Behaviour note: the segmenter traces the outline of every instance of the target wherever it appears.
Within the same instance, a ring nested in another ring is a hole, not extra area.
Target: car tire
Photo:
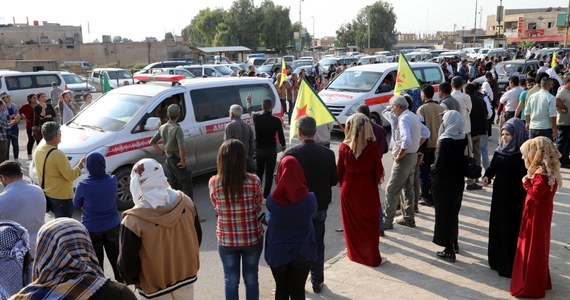
[[[120,211],[132,208],[134,206],[134,202],[132,200],[132,196],[130,192],[130,179],[131,167],[126,166],[120,168],[112,174],[116,176],[118,185],[116,200],[117,207]]]

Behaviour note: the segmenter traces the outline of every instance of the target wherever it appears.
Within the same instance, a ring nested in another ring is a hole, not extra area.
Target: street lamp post
[[[313,25],[312,32],[313,32],[312,36],[313,46],[316,46],[315,33],[315,21],[314,16],[311,16]]]
[[[301,15],[302,9],[302,4],[303,0],[300,0],[299,5],[299,38],[300,50],[302,50],[302,13]]]

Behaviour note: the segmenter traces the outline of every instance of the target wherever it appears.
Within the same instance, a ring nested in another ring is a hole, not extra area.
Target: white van
[[[62,66],[74,69],[92,69],[93,67],[89,62],[85,61],[63,61],[62,64]]]
[[[67,89],[65,82],[59,71],[41,71],[39,72],[13,72],[0,75],[0,93],[7,92],[11,94],[11,101],[20,107],[27,102],[27,95],[32,93],[45,92],[48,98],[50,97],[51,83],[56,82],[59,88],[63,90]],[[53,99],[52,104],[57,103],[57,99]]]
[[[370,107],[371,117],[376,123],[385,126],[390,124],[381,116],[381,112],[389,105],[389,101],[393,94],[395,84],[398,65],[397,63],[386,63],[384,64],[369,64],[350,68],[344,71],[339,75],[323,90],[319,94],[320,97],[341,124],[345,124],[347,118],[356,112],[356,108],[361,104],[365,104]],[[445,81],[443,72],[439,64],[431,63],[410,63],[414,73],[422,85],[426,83],[433,85],[436,92],[434,96],[435,101],[439,99],[437,92],[440,84]],[[339,129],[336,125],[334,129]]]
[[[117,204],[120,210],[133,206],[129,189],[130,175],[133,164],[143,158],[153,158],[160,162],[164,162],[164,157],[149,145],[149,141],[164,120],[168,105],[176,103],[182,108],[179,120],[184,135],[187,164],[191,169],[194,176],[216,170],[217,151],[223,140],[225,126],[229,121],[229,108],[233,103],[246,107],[246,98],[249,93],[253,94],[252,105],[253,111],[261,111],[261,103],[263,99],[271,99],[274,104],[273,114],[281,119],[283,115],[277,92],[269,79],[252,77],[230,78],[200,78],[185,80],[179,75],[138,75],[135,79],[146,81],[143,77],[152,77],[163,82],[130,85],[112,90],[103,95],[82,111],[73,119],[61,127],[62,141],[58,146],[67,156],[71,165],[76,165],[81,158],[92,152],[99,152],[105,156],[107,171],[117,176],[118,182]],[[30,178],[37,183],[37,176],[32,162],[30,168]],[[248,113],[244,113],[241,118],[252,125],[252,119]],[[77,181],[84,179],[87,175],[85,171]]]

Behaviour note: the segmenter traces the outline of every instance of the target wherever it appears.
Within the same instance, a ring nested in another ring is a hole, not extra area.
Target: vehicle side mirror
[[[152,131],[156,130],[160,127],[161,123],[161,122],[160,118],[156,117],[152,117],[148,118],[144,126],[144,130],[148,131]]]

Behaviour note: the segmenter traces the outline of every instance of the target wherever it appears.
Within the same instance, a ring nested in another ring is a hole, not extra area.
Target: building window
[[[529,23],[528,26],[528,30],[536,30],[537,24],[535,23]]]
[[[493,31],[495,30],[495,26],[490,26],[490,30]]]
[[[547,28],[552,28],[553,26],[553,22],[548,22]]]

